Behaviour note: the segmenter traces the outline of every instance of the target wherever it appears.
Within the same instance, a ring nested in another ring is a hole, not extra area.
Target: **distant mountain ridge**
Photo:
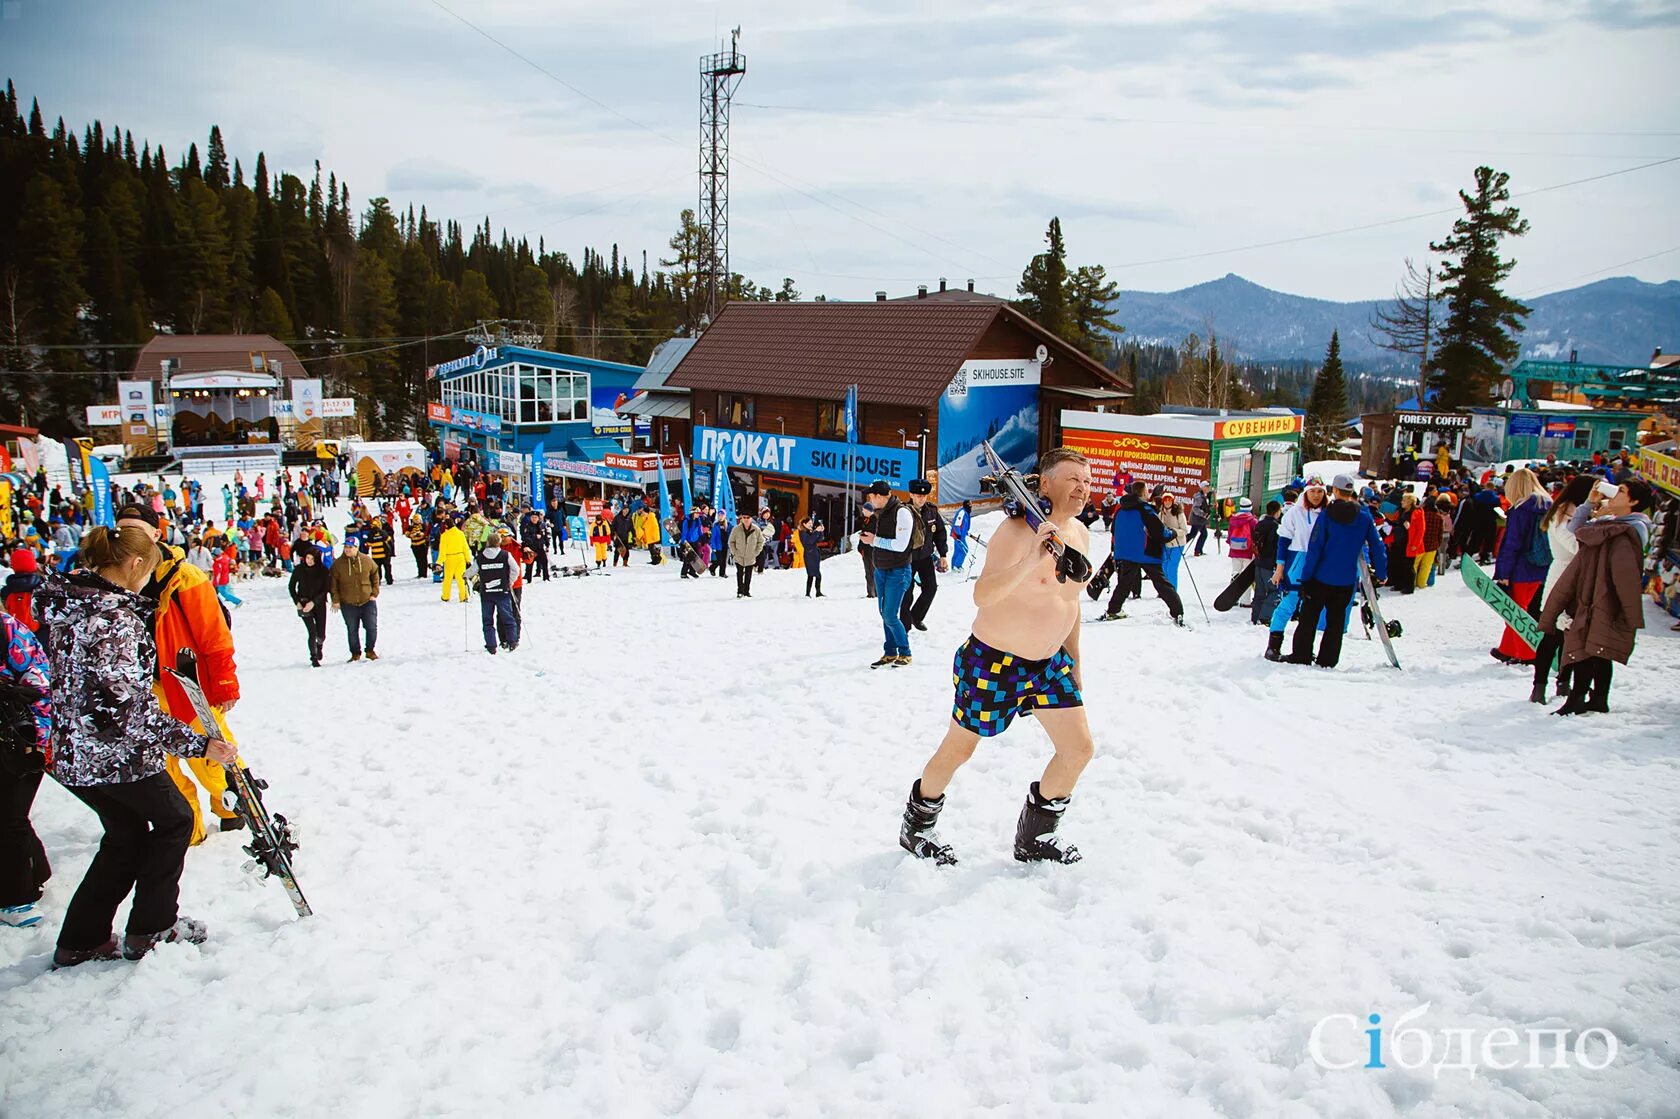
[[[1232,273],[1222,278],[1171,292],[1121,291],[1113,317],[1126,329],[1122,339],[1176,345],[1190,332],[1206,335],[1210,327],[1220,338],[1222,350],[1250,360],[1320,360],[1333,330],[1339,331],[1343,360],[1367,366],[1399,365],[1399,358],[1375,344],[1369,324],[1373,309],[1385,301],[1334,302],[1267,289]],[[1567,360],[1573,350],[1581,362],[1645,364],[1659,345],[1668,353],[1680,348],[1680,280],[1649,284],[1632,277],[1616,277],[1526,300],[1533,310],[1521,339],[1523,357]]]

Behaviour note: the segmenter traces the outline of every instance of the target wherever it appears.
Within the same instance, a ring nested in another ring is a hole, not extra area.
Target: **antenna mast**
[[[700,325],[703,329],[715,317],[727,297],[730,278],[728,201],[729,197],[729,117],[732,97],[746,71],[746,57],[737,50],[741,27],[732,30],[729,50],[701,57],[701,93],[698,221],[700,225],[701,244],[697,246],[696,277]]]

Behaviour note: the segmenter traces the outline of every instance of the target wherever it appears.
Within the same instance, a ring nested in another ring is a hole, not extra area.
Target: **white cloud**
[[[736,267],[764,283],[791,275],[804,293],[865,298],[879,286],[900,294],[941,276],[1008,293],[1053,213],[1062,216],[1075,263],[1105,263],[1123,286],[1165,290],[1234,271],[1267,285],[1330,298],[1385,295],[1406,256],[1422,257],[1451,219],[1436,218],[1276,249],[1139,265],[1449,207],[1479,161],[1509,169],[1518,192],[1680,153],[1680,101],[1667,95],[1680,34],[1673,3],[1410,4],[1169,2],[1055,4],[882,2],[599,5],[578,0],[444,0],[449,6],[560,79],[544,76],[430,4],[152,5],[145,13],[72,2],[28,9],[13,71],[22,92],[73,123],[100,116],[179,151],[218,122],[248,171],[260,145],[273,166],[307,174],[316,158],[349,182],[358,205],[379,191],[473,225],[484,220],[555,247],[663,251],[681,209],[695,204],[699,56],[739,22],[750,66],[734,117],[733,250]],[[1680,164],[1520,201],[1534,232],[1516,246],[1515,287],[1526,291],[1680,243]],[[1680,255],[1633,268],[1648,280],[1680,276]]]

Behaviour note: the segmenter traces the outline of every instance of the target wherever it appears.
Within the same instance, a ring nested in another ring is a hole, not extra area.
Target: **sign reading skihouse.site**
[[[864,445],[851,445],[841,442],[701,426],[694,430],[694,459],[703,462],[716,462],[720,448],[726,448],[730,467],[844,483],[849,480],[865,483],[884,477],[895,489],[902,489],[917,476],[918,454],[913,450]]]

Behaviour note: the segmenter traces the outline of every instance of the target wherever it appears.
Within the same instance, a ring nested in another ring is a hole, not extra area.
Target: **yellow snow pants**
[[[459,585],[460,595],[460,601],[465,602],[469,600],[469,592],[464,576],[465,566],[457,562],[446,561],[443,566],[442,601],[449,602],[451,598],[452,587]]]

